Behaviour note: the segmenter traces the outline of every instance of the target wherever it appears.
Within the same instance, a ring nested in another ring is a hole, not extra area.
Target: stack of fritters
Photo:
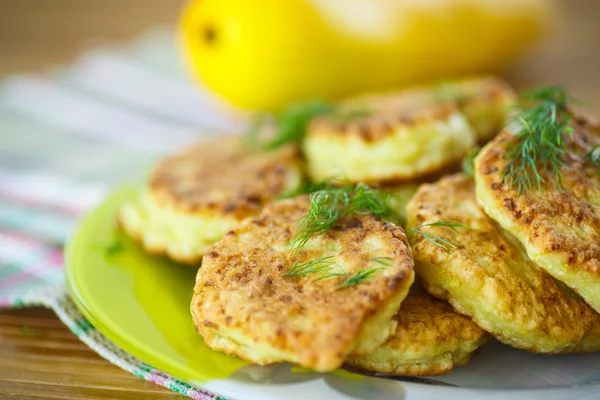
[[[521,244],[491,220],[476,203],[473,180],[462,175],[453,175],[433,184],[422,185],[407,207],[409,229],[416,228],[451,243],[440,242],[434,243],[425,236],[411,231],[411,239],[417,272],[429,292],[438,298],[448,300],[455,310],[470,317],[479,326],[492,334],[499,340],[514,347],[534,352],[547,353],[563,353],[587,350],[600,350],[600,338],[597,331],[600,326],[600,316],[580,298],[528,258]],[[444,225],[430,226],[444,221],[455,221],[466,226],[455,231]]]
[[[479,202],[488,215],[522,243],[529,257],[550,274],[578,293],[591,307],[600,313],[600,177],[598,165],[589,161],[590,152],[600,144],[600,127],[582,116],[576,119],[573,134],[565,136],[566,148],[563,158],[564,164],[560,169],[560,176],[551,176],[543,171],[545,181],[538,187],[534,187],[524,193],[518,193],[518,188],[510,186],[502,180],[503,170],[507,163],[505,155],[516,139],[510,131],[503,131],[483,149],[476,162],[476,193]]]
[[[414,279],[413,264],[409,244],[401,227],[380,222],[375,216],[363,215],[340,220],[335,228],[313,239],[299,253],[288,249],[298,222],[308,212],[310,204],[307,195],[267,205],[259,217],[248,219],[231,231],[207,253],[198,274],[192,306],[192,313],[197,329],[211,347],[261,364],[286,361],[323,371],[338,368],[349,355],[367,355],[385,341],[397,326],[394,317]],[[335,263],[335,272],[354,274],[368,266],[369,260],[384,255],[389,258],[389,265],[359,285],[341,290],[335,288],[345,280],[343,276],[335,276],[327,279],[315,272],[297,276],[284,276],[293,266],[328,257],[328,262]]]
[[[465,364],[490,335],[512,346],[533,352],[556,353],[600,350],[600,294],[598,215],[600,188],[595,168],[584,165],[583,154],[598,142],[598,132],[587,126],[572,137],[563,174],[565,180],[562,189],[550,186],[518,196],[501,181],[506,143],[514,138],[505,131],[484,148],[476,163],[476,191],[472,179],[457,174],[423,186],[455,170],[467,153],[499,132],[515,97],[510,87],[495,78],[481,78],[408,89],[400,92],[365,96],[341,102],[334,112],[313,119],[299,148],[291,145],[272,151],[246,147],[241,139],[230,138],[202,144],[159,165],[147,189],[136,203],[124,206],[119,216],[122,227],[148,249],[186,263],[201,263],[191,305],[192,318],[199,333],[211,348],[260,364],[290,362],[325,372],[346,364],[380,373],[404,375],[439,375]],[[281,195],[299,186],[304,169],[312,181],[335,178],[348,184],[367,183],[390,195],[389,205],[397,212],[397,223],[406,224],[412,249],[402,226],[366,213],[343,215],[329,229],[308,239],[302,247],[293,245],[313,204],[307,194],[281,200]],[[413,285],[415,271],[421,283]]]

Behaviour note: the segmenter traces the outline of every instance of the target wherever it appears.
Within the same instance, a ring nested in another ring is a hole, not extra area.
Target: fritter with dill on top
[[[505,229],[518,239],[531,259],[553,276],[577,292],[592,307],[600,313],[600,179],[598,157],[594,157],[594,152],[600,145],[600,127],[584,117],[573,116],[559,96],[556,100],[551,97],[531,110],[535,113],[524,116],[528,127],[538,123],[543,132],[530,132],[521,130],[521,135],[507,129],[484,147],[476,160],[475,178],[477,199],[487,214]],[[537,159],[537,165],[521,164]],[[558,115],[555,119],[546,113]]]
[[[308,196],[303,195],[292,199],[278,201],[267,205],[259,216],[245,220],[209,249],[198,273],[191,309],[196,328],[210,347],[259,364],[290,362],[320,371],[328,371],[338,368],[349,355],[367,355],[384,342],[397,326],[394,317],[414,280],[413,262],[409,245],[402,228],[365,213],[342,216],[331,228],[311,238],[300,247],[293,246],[302,218],[309,212],[311,205]]]
[[[125,232],[140,242],[146,250],[152,253],[164,254],[179,262],[197,264],[210,246],[222,238],[224,234],[246,217],[258,215],[264,205],[280,194],[296,188],[302,179],[298,151],[292,146],[285,146],[277,150],[269,151],[258,150],[245,145],[244,138],[226,137],[220,139],[203,142],[185,152],[168,158],[159,164],[151,176],[148,187],[135,202],[124,204],[119,213],[119,222]]]
[[[529,259],[523,248],[517,240],[493,222],[476,203],[473,181],[461,174],[444,178],[437,183],[422,185],[408,206],[408,230],[413,250],[416,271],[428,292],[441,299],[447,299],[456,311],[472,318],[475,323],[503,342],[517,348],[540,353],[563,353],[600,350],[600,316],[572,291]]]

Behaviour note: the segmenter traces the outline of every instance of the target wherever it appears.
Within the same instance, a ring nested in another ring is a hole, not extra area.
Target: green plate
[[[240,368],[249,364],[239,359],[212,351],[204,343],[192,324],[189,309],[197,268],[179,265],[162,258],[150,256],[143,252],[138,245],[118,231],[115,224],[116,212],[122,203],[135,197],[136,188],[124,188],[115,192],[103,204],[84,219],[67,247],[66,256],[66,277],[73,299],[84,315],[99,331],[126,351],[155,367],[167,371],[183,380],[200,382],[227,377]]]
[[[496,342],[486,345],[470,364],[442,377],[426,379],[409,378],[379,379],[338,371],[322,374],[295,368],[286,364],[261,367],[209,349],[193,326],[189,309],[197,269],[172,263],[164,258],[148,255],[135,243],[123,235],[116,227],[116,214],[120,205],[136,196],[136,188],[126,187],[116,191],[99,207],[84,218],[66,249],[66,277],[73,299],[86,318],[105,336],[123,349],[145,362],[176,377],[231,398],[255,400],[286,399],[290,400],[319,399],[337,400],[350,399],[408,399],[431,400],[440,398],[468,400],[489,399],[518,399],[543,398],[547,400],[593,399],[600,391],[600,353],[551,357],[520,352]]]

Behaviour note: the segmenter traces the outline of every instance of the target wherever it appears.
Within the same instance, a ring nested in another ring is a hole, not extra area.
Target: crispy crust
[[[447,299],[458,312],[470,316],[482,328],[509,345],[534,352],[555,353],[578,351],[577,347],[579,343],[594,332],[600,317],[582,300],[529,259],[518,242],[495,224],[476,203],[471,180],[461,175],[454,175],[431,185],[423,184],[408,206],[408,225],[412,227],[443,220],[458,221],[473,229],[459,229],[458,233],[444,227],[432,227],[422,228],[424,232],[452,241],[459,247],[447,251],[429,242],[421,234],[411,234],[417,273],[423,279],[425,288],[436,297]]]
[[[447,119],[458,110],[451,102],[444,102],[421,107],[417,107],[400,104],[403,98],[386,97],[374,98],[368,103],[369,115],[346,121],[341,121],[335,116],[325,116],[317,118],[309,124],[309,135],[313,136],[326,135],[335,135],[345,137],[356,137],[367,143],[377,141],[392,135],[401,127],[408,128],[433,121]],[[350,107],[342,105],[342,109]]]
[[[339,122],[335,116],[324,117],[313,122],[303,143],[308,172],[312,179],[317,180],[338,176],[353,182],[367,182],[371,184],[386,184],[411,180],[437,173],[452,167],[459,162],[476,142],[476,136],[463,115],[450,103],[434,103],[413,109],[390,109],[373,107],[370,115],[347,122]]]
[[[288,146],[276,151],[268,152],[254,150],[243,145],[243,139],[236,137],[227,137],[202,143],[185,152],[166,159],[158,165],[150,180],[150,190],[158,202],[186,213],[192,213],[205,211],[216,212],[225,215],[233,215],[238,219],[256,215],[264,205],[284,190],[289,189],[288,185],[290,173],[297,173],[299,162],[299,155],[295,147]]]
[[[310,241],[299,253],[293,253],[288,247],[300,218],[308,211],[309,201],[305,195],[294,199],[281,201],[267,205],[259,217],[247,219],[211,248],[205,257],[198,275],[191,306],[192,315],[198,331],[212,348],[261,364],[286,361],[323,371],[338,368],[349,354],[370,352],[385,341],[394,328],[391,320],[412,283],[414,275],[410,248],[402,228],[380,221],[371,215],[362,215],[340,221],[333,229]],[[367,260],[372,257],[388,256],[392,258],[390,267],[383,268],[354,288],[335,289],[344,279],[340,277],[317,280],[319,272],[303,276],[282,277],[296,262],[304,262],[327,255],[335,255],[335,262],[351,273],[377,265]],[[378,323],[374,337],[362,337],[361,332],[370,331],[369,323]]]
[[[297,150],[291,146],[272,152],[260,152],[244,146],[241,138],[227,137],[217,140],[204,142],[185,152],[166,159],[158,165],[151,177],[148,189],[142,192],[136,201],[124,205],[120,210],[118,219],[121,226],[127,234],[142,244],[146,251],[155,254],[164,254],[181,263],[197,265],[208,247],[218,240],[245,217],[257,215],[262,207],[280,193],[294,188],[300,183],[301,175]]]
[[[518,196],[515,188],[510,188],[502,182],[502,171],[507,162],[506,157],[507,148],[516,138],[506,130],[484,147],[476,160],[476,193],[479,202],[488,214],[522,243],[531,258],[556,278],[562,281],[580,294],[596,311],[600,312],[600,179],[597,166],[587,162],[587,153],[600,142],[600,129],[581,117],[572,137],[566,138],[567,148],[564,158],[565,165],[562,169],[562,185],[555,184],[555,179],[544,174],[547,182],[539,189],[532,189]]]
[[[448,303],[436,299],[419,288],[413,288],[407,297],[403,302],[396,318],[398,324],[395,333],[381,346],[368,356],[357,358],[349,358],[346,362],[350,365],[373,371],[389,374],[408,375],[441,375],[449,372],[456,366],[464,365],[469,361],[471,356],[489,337],[487,333],[476,325],[471,319],[463,315],[456,313]]]
[[[492,76],[485,76],[437,83],[425,86],[417,86],[394,92],[365,95],[349,99],[340,104],[340,108],[350,112],[363,109],[374,111],[375,118],[361,118],[345,123],[330,117],[317,118],[312,127],[316,130],[327,131],[336,131],[340,134],[353,132],[366,140],[376,140],[390,134],[394,125],[398,123],[413,124],[431,119],[445,119],[454,107],[464,114],[476,132],[479,142],[486,142],[494,136],[503,128],[507,114],[515,103],[516,95],[513,89],[504,81]]]

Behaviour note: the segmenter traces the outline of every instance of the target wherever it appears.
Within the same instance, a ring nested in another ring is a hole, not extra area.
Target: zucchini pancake
[[[304,146],[310,176],[316,181],[338,175],[355,182],[385,183],[409,180],[455,168],[474,144],[486,142],[503,127],[506,116],[515,102],[515,95],[510,86],[497,78],[484,77],[446,82],[406,89],[402,91],[361,96],[340,102],[336,113],[318,118],[310,124]]]
[[[494,223],[476,203],[473,180],[462,175],[455,175],[441,179],[438,183],[422,185],[409,204],[407,210],[409,231],[415,259],[415,268],[426,289],[436,297],[448,300],[455,310],[472,318],[475,323],[503,342],[517,348],[540,353],[562,353],[600,350],[600,316],[572,291],[530,260],[519,242]]]
[[[442,169],[456,165],[476,143],[476,136],[466,119],[452,103],[436,103],[423,107],[408,108],[396,107],[394,98],[387,98],[386,101],[370,102],[368,113],[348,120],[341,119],[334,115],[316,118],[310,125],[303,146],[309,174],[313,180],[321,180],[336,176],[343,177],[350,182],[387,183],[411,180],[434,173]]]
[[[198,264],[208,247],[222,238],[224,234],[246,217],[258,215],[263,206],[281,193],[295,189],[302,179],[298,151],[291,145],[275,151],[266,152],[251,149],[244,145],[243,138],[228,137],[202,143],[185,152],[168,158],[158,165],[151,177],[148,187],[135,202],[124,205],[119,212],[119,222],[126,233],[141,243],[148,252],[166,255],[176,261],[191,264]]]
[[[520,193],[517,187],[510,187],[504,178],[504,171],[508,161],[508,153],[518,138],[506,130],[484,147],[476,160],[476,198],[487,214],[520,241],[531,259],[553,276],[574,290],[596,310],[600,313],[600,176],[597,164],[590,159],[591,153],[600,143],[600,127],[589,122],[586,118],[578,117],[572,124],[573,132],[564,136],[565,149],[562,155],[563,164],[559,166],[560,178],[550,175],[547,169],[539,171],[545,181]]]
[[[489,335],[475,324],[470,318],[455,312],[447,302],[436,299],[420,288],[418,284],[414,284],[396,316],[397,328],[387,341],[368,356],[350,358],[345,362],[352,366],[372,371],[388,374],[422,376],[440,375],[450,372],[454,367],[466,364],[477,349],[488,340]]]
[[[310,201],[308,196],[303,195],[292,199],[281,200],[267,205],[258,217],[248,218],[208,250],[198,273],[191,306],[191,311],[196,328],[211,348],[260,364],[290,362],[320,371],[337,369],[350,356],[367,355],[383,343],[395,330],[397,322],[394,318],[414,279],[413,262],[410,248],[403,229],[369,214],[358,214],[340,218],[332,229],[312,238],[299,250],[289,247],[295,236],[299,222],[309,211]]]

